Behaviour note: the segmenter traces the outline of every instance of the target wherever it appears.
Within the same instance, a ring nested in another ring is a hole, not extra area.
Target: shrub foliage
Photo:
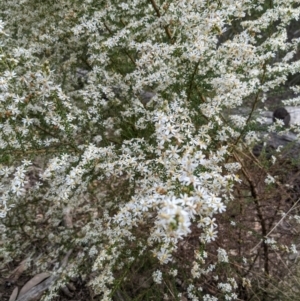
[[[196,0],[166,1],[156,0],[108,1],[98,0],[16,1],[0,1],[0,182],[0,267],[26,259],[32,275],[46,271],[60,275],[43,299],[53,301],[59,289],[75,277],[81,277],[91,288],[98,300],[111,300],[121,295],[124,300],[220,300],[266,300],[281,293],[280,298],[292,298],[286,292],[285,276],[299,272],[290,268],[288,257],[297,253],[297,236],[292,234],[291,227],[297,232],[299,219],[296,212],[298,163],[297,152],[280,146],[267,153],[264,146],[258,158],[250,150],[270,133],[292,131],[297,140],[299,130],[295,124],[287,130],[280,119],[268,127],[261,111],[276,94],[285,105],[298,105],[300,88],[297,84],[300,67],[297,31],[297,23],[300,12],[299,1],[224,0],[220,1]],[[64,269],[59,269],[59,263],[72,250]],[[283,236],[280,231],[287,228],[287,223],[290,228]],[[290,149],[298,146],[296,141]]]

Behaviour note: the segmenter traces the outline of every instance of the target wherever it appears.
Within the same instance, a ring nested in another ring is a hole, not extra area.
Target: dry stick
[[[243,173],[249,183],[252,196],[253,196],[254,202],[256,206],[257,214],[258,218],[259,218],[262,230],[262,236],[266,238],[267,232],[266,225],[260,208],[260,204],[258,198],[259,193],[251,177],[245,169],[239,157],[233,152],[233,155],[237,161],[241,164]],[[264,260],[264,270],[267,276],[268,274],[269,276],[269,269],[268,250],[269,248],[263,239],[262,244],[263,244]],[[266,289],[268,285],[268,283],[266,279],[264,283],[264,288]]]
[[[277,227],[288,215],[291,211],[293,211],[298,203],[299,203],[300,199],[300,197],[293,206],[289,209],[287,213],[283,215],[283,216],[275,225],[266,235],[265,237],[268,237]],[[263,242],[263,238],[255,247],[250,250],[250,252],[252,252],[257,249],[259,245]]]
[[[245,153],[236,149],[235,148],[235,152],[239,151],[241,154],[256,164],[256,166],[260,168],[261,171],[268,175],[268,174],[258,160],[250,151],[250,157]],[[290,198],[292,198],[292,196],[288,193],[286,191],[283,187],[283,186],[280,182],[275,179],[275,183],[277,184],[280,189],[281,192],[285,193],[286,196]],[[246,148],[245,144],[243,142],[243,146]]]
[[[174,301],[176,298],[174,295],[174,294],[164,279],[164,282],[166,286],[173,298]]]
[[[288,211],[274,226],[264,237],[265,238],[267,238],[278,226],[289,214],[289,213],[295,209],[298,204],[300,200],[300,197],[295,203]],[[258,160],[251,154],[253,160],[256,164],[262,171],[266,173],[266,172],[260,164]],[[262,238],[259,243],[249,251],[252,253],[258,248],[261,243],[264,243],[264,241]],[[289,196],[291,197],[290,194],[286,193],[287,192],[283,189],[283,185],[280,182],[276,181],[276,183],[279,187],[282,190]],[[243,153],[244,156],[248,157],[248,159],[250,159],[247,154]],[[240,160],[239,161],[241,164]]]
[[[296,202],[289,210],[280,220],[266,235],[267,238],[276,228],[284,219],[291,211],[293,211],[299,202],[300,201],[300,197]],[[244,156],[251,160],[252,159],[261,170],[267,174],[267,173],[261,165],[255,156],[251,153],[251,159],[247,154],[243,153],[242,153]],[[275,181],[278,186],[282,191],[287,192],[283,189],[283,185],[279,182],[275,180]],[[263,240],[261,240],[255,247],[250,250],[250,252],[252,252],[260,245]],[[288,193],[286,193],[288,198],[289,197],[292,198],[290,194]]]
[[[52,285],[52,283],[58,279],[60,275],[61,274],[54,274],[44,281],[38,285],[30,289],[27,293],[23,295],[15,301],[31,301],[38,297],[39,296]],[[69,257],[71,254],[73,250],[69,250],[63,260],[60,268],[65,268],[67,264]]]
[[[249,156],[245,153],[241,151],[240,152],[240,153],[251,161],[255,163],[259,168],[259,169],[267,175],[269,175],[268,174],[260,163],[258,159],[254,156],[252,152],[248,153],[251,155]],[[283,187],[283,186],[280,182],[275,179],[275,182],[278,186],[283,194],[284,196],[286,193],[287,197],[292,198],[292,196],[286,192],[286,191]],[[243,147],[246,149],[248,147],[242,142]],[[278,203],[276,211],[277,212],[280,206],[280,204]],[[273,216],[270,226],[273,224],[274,218]]]

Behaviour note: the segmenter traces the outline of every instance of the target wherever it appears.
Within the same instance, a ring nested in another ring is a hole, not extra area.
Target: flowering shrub
[[[215,257],[209,257],[207,251],[218,235],[218,218],[236,201],[235,185],[242,181],[237,174],[247,166],[241,154],[249,151],[260,138],[256,130],[262,118],[257,112],[269,94],[285,86],[289,76],[297,74],[300,68],[296,55],[300,39],[287,37],[287,28],[300,14],[299,1],[273,1],[268,5],[263,1],[141,1],[42,1],[1,2],[0,102],[1,194],[0,200],[1,230],[0,249],[1,265],[28,258],[33,271],[55,271],[58,261],[70,250],[74,250],[65,273],[52,287],[45,300],[53,299],[58,288],[71,278],[79,275],[85,279],[101,300],[110,300],[137,266],[149,267],[154,284],[168,297],[168,279],[182,277],[188,282],[180,286],[173,300],[186,293],[189,300],[233,300],[237,298],[236,290],[241,279],[235,274],[224,278],[222,268],[230,262],[225,245],[212,252]],[[184,259],[176,255],[194,232],[198,241]],[[214,275],[215,291],[199,284],[199,279]],[[266,184],[276,184],[276,178],[269,174],[264,174]],[[236,114],[238,108],[247,106],[251,108],[247,115]],[[243,277],[243,287],[250,287],[249,281]],[[288,103],[296,105],[300,102],[296,97]],[[297,96],[300,86],[292,86]],[[252,158],[260,167],[259,160]]]

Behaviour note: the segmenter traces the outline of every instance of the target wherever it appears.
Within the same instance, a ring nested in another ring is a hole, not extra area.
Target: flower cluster
[[[234,184],[242,182],[237,174],[242,166],[236,155],[251,148],[260,138],[254,127],[261,123],[261,117],[255,114],[256,107],[265,100],[266,94],[283,85],[289,76],[300,72],[300,65],[295,56],[300,39],[287,37],[286,28],[293,20],[299,20],[300,10],[292,1],[274,1],[271,8],[264,7],[262,1],[232,0],[215,2],[194,0],[173,2],[136,0],[126,3],[120,0],[105,3],[94,0],[49,2],[39,3],[33,0],[19,1],[0,2],[0,47],[0,226],[1,230],[0,242],[1,266],[27,253],[37,257],[36,250],[30,243],[38,238],[46,251],[34,264],[36,271],[45,268],[49,256],[52,260],[71,249],[76,249],[72,264],[77,266],[70,273],[94,274],[89,283],[103,300],[110,300],[119,270],[129,269],[139,257],[154,256],[160,268],[178,262],[179,247],[195,230],[202,252],[197,252],[189,271],[194,281],[209,273],[216,272],[217,259],[220,263],[228,263],[227,251],[222,247],[217,250],[215,263],[206,262],[206,246],[215,241],[218,235],[218,216],[225,213],[228,206],[234,199]],[[227,300],[235,300],[236,282],[230,278],[226,283],[220,282],[217,287]],[[191,284],[187,289],[190,300],[217,300]],[[252,101],[251,110],[246,116],[235,113],[247,101]],[[155,284],[163,284],[161,270],[156,268],[152,274]],[[271,185],[276,179],[268,173],[264,182]],[[172,269],[168,275],[177,278],[181,270]],[[293,87],[295,94],[300,92],[300,87]],[[24,234],[28,242],[21,241]],[[300,102],[296,96],[294,103]]]

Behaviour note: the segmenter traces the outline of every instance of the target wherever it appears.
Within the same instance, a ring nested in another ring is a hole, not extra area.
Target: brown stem
[[[157,5],[154,0],[150,0],[151,3],[158,17],[161,17],[161,15],[159,11],[159,9]],[[171,32],[169,28],[169,25],[166,25],[164,28],[167,35],[170,40],[172,41],[172,36]]]
[[[242,163],[239,157],[234,153],[233,154],[233,155],[237,161],[241,164],[242,168],[241,167],[242,172],[244,175],[250,186],[251,195],[252,195],[256,209],[258,218],[260,222],[261,228],[262,239],[262,243],[264,258],[264,271],[266,276],[264,284],[264,289],[265,287],[264,295],[266,292],[266,288],[267,290],[268,284],[267,278],[269,275],[269,257],[268,259],[269,249],[268,245],[265,241],[266,236],[267,237],[268,233],[267,228],[263,214],[261,210],[261,207],[259,199],[259,193],[253,180],[252,179],[251,175],[247,172]]]
[[[201,62],[196,63],[192,76],[191,81],[190,79],[190,84],[188,89],[187,98],[187,102],[189,102],[192,91],[192,89],[194,78],[198,69],[199,64]]]

